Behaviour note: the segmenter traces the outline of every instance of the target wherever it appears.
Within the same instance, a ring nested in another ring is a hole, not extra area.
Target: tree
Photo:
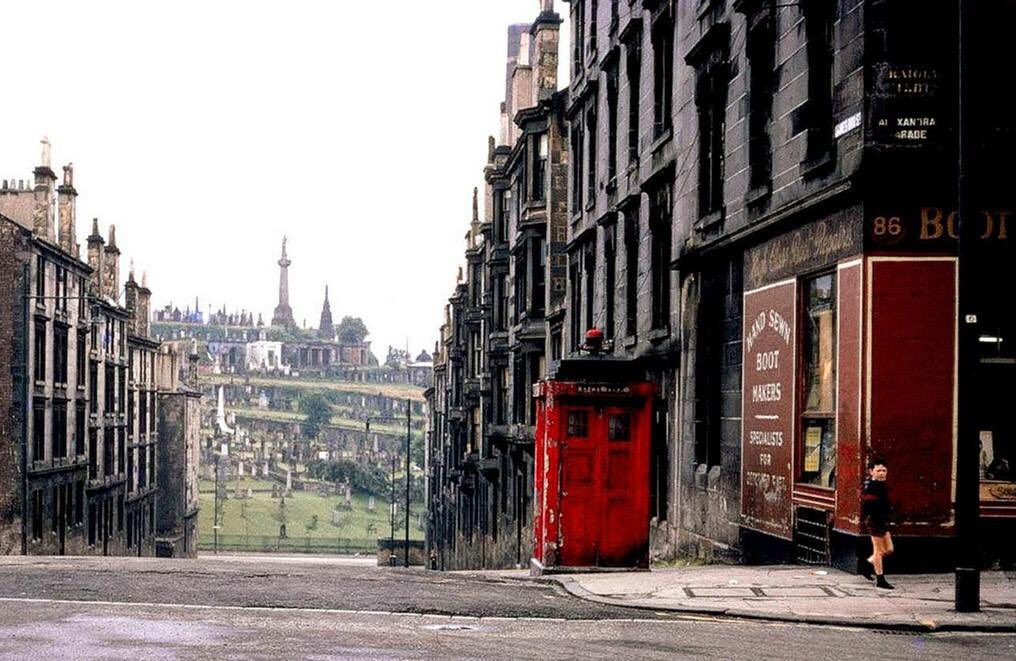
[[[344,345],[357,345],[362,343],[369,333],[367,328],[362,319],[358,317],[345,316],[338,325],[337,334],[340,343]]]
[[[332,409],[326,397],[320,393],[312,393],[301,398],[299,404],[300,411],[306,416],[302,426],[302,430],[305,437],[312,439],[318,435],[322,427],[330,422],[332,415]]]

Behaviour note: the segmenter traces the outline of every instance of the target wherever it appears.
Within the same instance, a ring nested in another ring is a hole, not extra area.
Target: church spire
[[[330,307],[328,285],[325,285],[325,295],[318,331],[318,338],[330,341],[334,339],[335,333],[331,311]]]
[[[288,258],[286,249],[287,237],[284,235],[282,243],[282,251],[280,260],[277,263],[280,268],[279,293],[279,303],[275,309],[272,321],[272,326],[282,326],[291,327],[295,326],[292,310],[289,304],[288,271],[291,262]]]

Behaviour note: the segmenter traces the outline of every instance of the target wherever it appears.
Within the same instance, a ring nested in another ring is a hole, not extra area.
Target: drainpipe
[[[22,281],[21,288],[22,310],[22,339],[18,359],[22,368],[21,391],[21,399],[22,417],[20,447],[21,478],[22,498],[21,555],[27,555],[28,495],[27,448],[28,438],[27,425],[30,411],[29,404],[29,391],[28,358],[29,300],[30,269],[28,263],[22,265]]]

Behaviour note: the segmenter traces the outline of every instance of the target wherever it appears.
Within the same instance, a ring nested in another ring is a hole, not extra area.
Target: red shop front
[[[746,555],[757,560],[785,559],[835,565],[852,571],[871,549],[861,522],[860,494],[870,456],[887,459],[900,569],[942,569],[950,566],[954,526],[957,371],[957,261],[952,255],[872,255],[842,258],[827,267],[748,289],[744,294],[743,351],[741,519]],[[994,456],[1011,452],[1013,415],[996,406],[994,418],[982,414],[982,444],[993,441]],[[982,516],[1001,520],[1012,515],[999,498],[983,497]],[[1002,492],[988,465],[982,465],[982,494]],[[981,360],[984,371],[1014,362],[990,358]]]
[[[642,381],[581,380],[547,380],[537,385],[536,474],[535,540],[532,567],[534,573],[577,568],[613,568],[648,569],[649,560],[649,453],[653,384]]]

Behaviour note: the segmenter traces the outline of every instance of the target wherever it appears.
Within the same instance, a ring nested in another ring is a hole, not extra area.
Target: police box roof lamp
[[[586,331],[584,344],[579,348],[587,352],[592,355],[598,355],[604,351],[604,334],[599,328],[593,327]]]

